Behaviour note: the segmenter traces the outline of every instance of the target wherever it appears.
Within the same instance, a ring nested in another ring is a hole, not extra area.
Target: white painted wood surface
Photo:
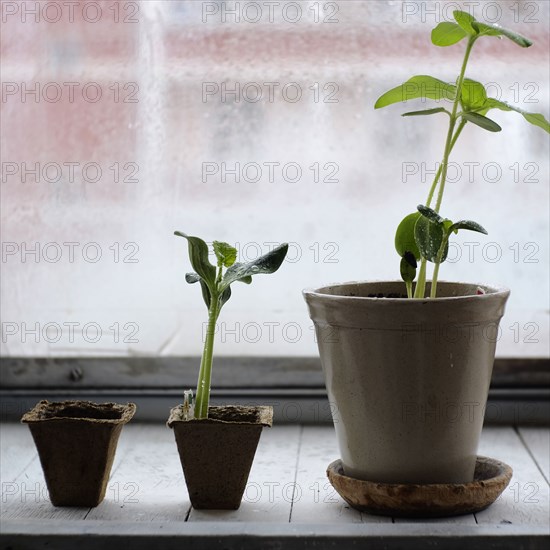
[[[293,503],[291,521],[297,523],[384,523],[391,522],[391,518],[364,514],[352,508],[335,492],[326,475],[326,469],[328,465],[339,457],[336,435],[334,429],[323,426],[304,426],[302,434],[299,459],[297,467],[296,485],[297,489],[296,498]]]
[[[335,434],[330,426],[276,426],[263,432],[242,504],[238,511],[200,511],[191,509],[172,431],[163,425],[130,424],[123,429],[105,500],[98,508],[54,508],[48,500],[41,468],[28,427],[17,424],[1,424],[0,429],[0,476],[2,485],[1,520],[42,520],[123,522],[127,523],[192,522],[336,524],[390,523],[393,519],[362,514],[350,508],[331,488],[325,474],[326,466],[338,456]],[[506,524],[548,526],[550,513],[550,489],[548,477],[550,429],[542,428],[527,428],[489,427],[483,432],[479,453],[503,460],[514,468],[514,478],[500,499],[488,509],[473,515],[438,522],[475,527],[475,521],[484,525],[502,525]],[[410,524],[429,523],[424,520],[406,520]]]
[[[91,510],[86,519],[107,521],[111,520],[136,522],[167,521],[184,521],[191,507],[177,450],[173,431],[164,425],[130,424],[123,429],[119,445],[123,443],[123,448],[117,450],[117,460],[113,466],[105,500],[97,507]]]
[[[550,428],[519,428],[518,432],[533,456],[546,480],[550,482]]]
[[[513,476],[509,485],[495,503],[485,510],[476,514],[476,518],[479,524],[541,524],[548,525],[550,516],[550,488],[548,483],[541,473],[530,452],[525,446],[514,428],[508,427],[492,427],[483,430],[479,451],[479,454],[496,458],[510,465],[513,469]]]

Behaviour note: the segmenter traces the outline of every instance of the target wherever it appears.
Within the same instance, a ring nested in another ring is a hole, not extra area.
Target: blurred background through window
[[[302,288],[346,280],[399,278],[399,261],[392,244],[398,221],[424,200],[444,146],[446,117],[401,118],[402,105],[375,112],[372,105],[381,93],[418,73],[453,81],[459,70],[465,44],[440,49],[430,45],[430,30],[440,21],[451,19],[453,9],[462,8],[481,19],[511,27],[532,39],[535,46],[524,50],[505,40],[487,39],[477,43],[467,76],[485,83],[493,96],[533,112],[549,113],[549,2],[543,0],[449,2],[375,0],[276,2],[126,1],[60,2],[2,2],[1,71],[2,354],[15,356],[200,355],[206,312],[198,288],[187,286],[183,274],[191,270],[184,240],[172,235],[175,230],[236,244],[242,260],[252,259],[283,241],[291,243],[287,260],[276,276],[256,278],[251,286],[237,285],[219,321],[219,355],[317,355],[314,333],[301,296]],[[513,290],[500,330],[498,356],[539,357],[549,354],[549,184],[549,135],[526,123],[519,114],[495,112],[493,118],[503,126],[502,134],[490,134],[470,125],[453,154],[443,212],[452,219],[471,218],[485,225],[490,235],[459,233],[441,270],[441,279],[504,284]]]

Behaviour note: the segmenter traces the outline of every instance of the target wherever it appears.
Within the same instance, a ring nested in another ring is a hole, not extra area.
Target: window
[[[199,291],[183,281],[189,266],[183,241],[171,235],[175,229],[235,243],[242,259],[251,259],[283,240],[291,243],[287,263],[276,275],[236,289],[220,320],[217,354],[227,356],[310,357],[318,353],[300,289],[338,280],[398,278],[398,260],[392,245],[396,222],[424,197],[443,148],[444,120],[434,117],[401,119],[399,107],[374,112],[373,103],[382,92],[416,74],[430,74],[448,80],[458,72],[462,46],[439,50],[430,45],[429,30],[459,5],[481,18],[515,28],[536,42],[528,51],[497,39],[479,45],[468,75],[485,83],[492,95],[549,117],[549,3],[541,0],[477,2],[317,1],[288,2],[156,1],[91,2],[2,2],[2,354],[9,357],[194,356],[200,355],[205,311]],[[498,112],[493,116],[505,129],[493,136],[471,127],[454,155],[445,207],[449,216],[477,219],[489,230],[489,236],[458,235],[441,278],[506,284],[513,290],[500,333],[499,357],[548,357],[549,136],[525,123],[519,114]]]

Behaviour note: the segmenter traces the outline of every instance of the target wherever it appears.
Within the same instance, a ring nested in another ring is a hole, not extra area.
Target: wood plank
[[[0,479],[2,483],[2,495],[6,490],[9,494],[14,488],[9,485],[4,485],[15,481],[16,478],[38,457],[35,445],[29,430],[28,426],[18,423],[2,423],[0,426]]]
[[[190,504],[173,432],[163,424],[137,424],[126,426],[123,432],[129,444],[123,458],[112,473],[105,500],[97,507],[91,510],[86,519],[92,520],[138,522],[165,521],[184,521],[190,508]]]
[[[519,429],[519,433],[535,460],[547,482],[550,482],[550,428],[536,427],[538,428],[520,427]]]
[[[477,521],[481,524],[539,524],[548,525],[550,514],[550,488],[530,454],[513,428],[509,427],[487,427],[483,431],[478,454],[498,459],[510,465],[514,471],[511,483],[495,503],[485,510],[476,514]]]
[[[12,521],[3,523],[0,538],[0,547],[29,550],[51,548],[58,550],[95,550],[99,548],[127,548],[133,550],[149,550],[159,548],[163,550],[183,550],[225,549],[256,550],[260,548],[294,550],[332,550],[342,548],[367,548],[371,550],[423,550],[427,548],[445,550],[462,550],[470,548],[487,548],[503,550],[546,550],[548,545],[548,529],[542,526],[490,525],[432,525],[428,524],[408,525],[377,524],[366,526],[362,524],[318,524],[262,523],[258,522],[242,523],[222,523],[202,522],[182,524],[174,522],[148,522],[132,523],[122,522],[78,521],[68,522],[49,521],[17,522]]]
[[[304,426],[302,435],[296,480],[297,494],[292,507],[291,523],[391,523],[391,518],[364,514],[350,507],[334,490],[326,475],[326,469],[329,464],[340,456],[335,432],[333,426]]]
[[[269,429],[264,429],[260,441],[240,508],[234,511],[212,511],[192,509],[189,518],[189,522],[208,521],[241,522],[268,522],[289,523],[291,505],[294,493],[295,476],[301,429],[298,425],[293,426],[275,426]]]
[[[101,357],[7,357],[0,357],[0,367],[3,388],[29,388],[42,389],[81,388],[83,381],[88,388],[169,388],[194,387],[200,362],[200,356],[190,357],[158,356],[154,357],[121,356]],[[286,387],[301,388],[325,388],[319,356],[301,357],[269,356],[216,356],[216,388],[279,388],[283,379]],[[497,358],[493,367],[492,388],[549,386],[550,381],[549,359],[526,358],[522,359]],[[76,372],[80,373],[76,377],[71,373]]]

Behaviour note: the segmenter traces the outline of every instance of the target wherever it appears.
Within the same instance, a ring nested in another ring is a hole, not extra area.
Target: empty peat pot
[[[28,424],[37,448],[47,485],[51,502],[55,506],[72,506],[95,507],[103,500],[115,454],[117,444],[123,425],[130,421],[136,410],[136,405],[132,403],[124,405],[109,403],[98,404],[85,401],[73,401],[55,402],[41,401],[30,411],[24,414],[21,421]]]
[[[238,509],[240,505],[263,427],[272,427],[273,409],[269,406],[248,407],[242,406],[209,406],[207,419],[198,419],[183,420],[181,405],[172,409],[167,425],[173,429],[191,503],[195,509]]]
[[[404,282],[351,282],[303,291],[314,325],[344,471],[346,475],[356,479],[382,483],[413,484],[469,483],[473,481],[479,439],[481,432],[499,332],[500,322],[510,290],[483,285],[442,282],[438,283],[438,297],[434,299],[415,299],[399,298],[405,291]]]

